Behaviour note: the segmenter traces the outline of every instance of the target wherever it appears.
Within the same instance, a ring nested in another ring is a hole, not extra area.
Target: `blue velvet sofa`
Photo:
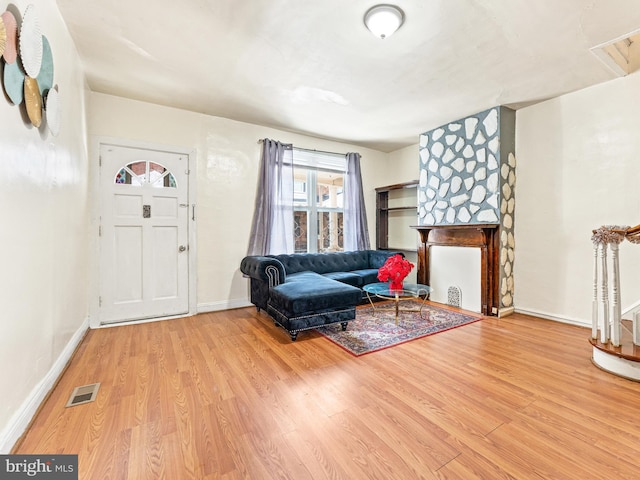
[[[343,330],[346,329],[348,321],[355,319],[355,308],[363,299],[362,286],[379,281],[377,277],[378,270],[389,257],[399,252],[372,250],[365,251],[325,253],[312,254],[308,253],[262,256],[246,256],[241,263],[241,272],[250,278],[250,293],[251,301],[259,311],[263,309],[272,317],[276,325],[283,327],[290,334],[292,341],[296,340],[298,332],[334,323],[341,323]]]

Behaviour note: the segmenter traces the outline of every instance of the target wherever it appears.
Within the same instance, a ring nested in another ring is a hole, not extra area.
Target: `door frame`
[[[121,325],[125,323],[101,324],[99,300],[101,275],[100,268],[100,240],[99,236],[100,220],[100,152],[101,146],[106,145],[160,151],[187,156],[189,161],[188,188],[188,197],[189,211],[187,227],[188,231],[188,313],[184,315],[127,321],[127,325],[156,321],[161,319],[178,318],[188,315],[194,315],[197,311],[197,253],[196,234],[198,213],[196,204],[197,168],[197,153],[195,149],[163,144],[144,142],[128,139],[104,136],[91,136],[91,142],[89,160],[90,218],[89,244],[91,253],[88,273],[90,288],[89,310],[88,315],[90,328],[106,328]]]

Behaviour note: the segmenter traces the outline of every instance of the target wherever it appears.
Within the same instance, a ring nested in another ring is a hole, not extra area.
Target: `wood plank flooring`
[[[603,372],[591,364],[590,330],[517,314],[501,319],[488,317],[479,322],[357,358],[314,332],[302,332],[295,343],[264,314],[245,308],[152,323],[93,330],[85,338],[64,375],[13,453],[68,453],[79,454],[79,479],[382,479],[640,479],[640,384]],[[68,408],[64,406],[74,386],[102,382],[96,402]]]

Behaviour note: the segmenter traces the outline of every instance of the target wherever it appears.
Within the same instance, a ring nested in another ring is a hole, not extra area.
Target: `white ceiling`
[[[398,0],[394,2],[405,11],[406,22],[397,33],[383,41],[375,37],[363,26],[363,14],[377,2],[368,0],[74,0],[56,0],[78,48],[91,90],[360,145],[388,152],[417,142],[421,132],[497,105],[522,106],[615,78],[615,74],[590,52],[590,48],[640,29],[640,2],[636,0]]]

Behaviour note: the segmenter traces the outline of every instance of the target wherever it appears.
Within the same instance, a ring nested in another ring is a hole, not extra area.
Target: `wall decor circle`
[[[40,127],[42,120],[42,99],[38,85],[37,80],[29,76],[26,76],[24,84],[24,95],[26,106],[27,114],[32,124],[36,127]]]
[[[51,89],[53,85],[54,69],[52,53],[50,45],[47,37],[43,35],[42,38],[43,49],[42,60],[40,71],[36,78],[40,89],[40,93],[44,96],[47,90]]]
[[[4,51],[6,46],[6,29],[4,25],[4,21],[0,15],[0,56],[4,55]]]
[[[20,55],[24,69],[28,76],[34,79],[37,78],[41,68],[43,51],[43,42],[38,17],[34,5],[30,3],[25,10],[22,21],[19,38],[19,45]]]
[[[57,136],[60,130],[61,114],[60,101],[59,96],[58,87],[57,85],[53,88],[49,89],[45,98],[45,114],[48,127],[53,136]]]
[[[19,105],[22,103],[24,96],[23,96],[25,76],[20,67],[18,62],[14,62],[9,64],[4,64],[3,81],[4,90],[11,101],[14,105]]]
[[[2,55],[8,65],[15,62],[17,58],[17,23],[15,18],[11,12],[6,11],[1,14],[6,34],[6,43],[4,51]]]

